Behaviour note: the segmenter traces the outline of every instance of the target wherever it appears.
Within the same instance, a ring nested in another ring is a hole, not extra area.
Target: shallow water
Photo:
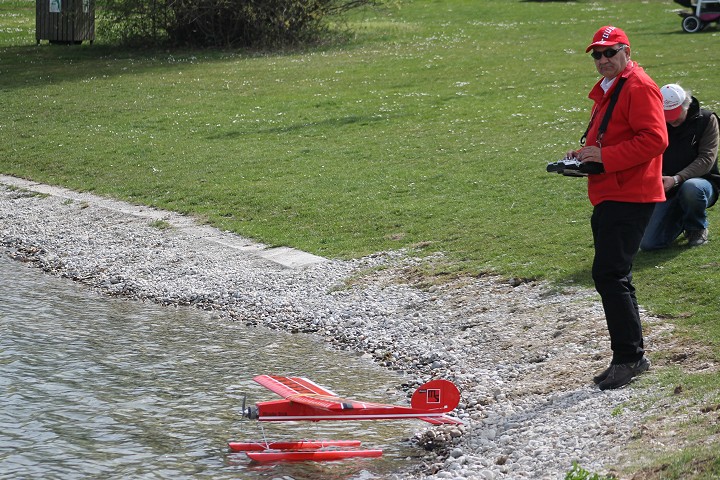
[[[211,478],[358,479],[383,478],[418,461],[423,452],[403,441],[423,425],[414,421],[285,423],[261,424],[239,417],[244,394],[249,403],[280,398],[251,381],[253,376],[264,373],[304,375],[346,397],[404,404],[408,401],[394,390],[404,379],[350,353],[331,351],[310,337],[252,328],[193,309],[177,309],[101,296],[71,281],[53,277],[0,255],[0,478],[62,479],[99,478]],[[383,448],[384,456],[378,459],[351,459],[338,462],[254,464],[244,454],[227,452],[228,440],[262,439],[264,434],[268,440],[313,438],[358,439],[368,448]]]

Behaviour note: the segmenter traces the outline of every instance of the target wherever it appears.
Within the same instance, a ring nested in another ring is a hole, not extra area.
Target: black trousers
[[[592,275],[596,289],[601,297],[611,341],[613,355],[611,363],[616,364],[636,362],[644,356],[644,345],[638,305],[632,280],[632,266],[646,227],[655,207],[655,203],[637,203],[606,201],[595,206],[591,218],[591,224],[594,241],[595,254],[592,269]]]

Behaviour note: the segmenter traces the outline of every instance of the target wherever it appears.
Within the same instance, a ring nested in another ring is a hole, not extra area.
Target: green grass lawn
[[[633,56],[659,84],[680,82],[707,106],[720,111],[720,31],[714,25],[700,34],[684,34],[673,1],[620,1],[422,0],[394,2],[392,7],[356,12],[347,20],[354,36],[344,45],[283,52],[128,50],[105,44],[100,36],[92,46],[35,45],[34,1],[0,0],[0,172],[194,215],[214,225],[274,245],[287,245],[332,258],[351,258],[383,250],[410,247],[425,253],[444,252],[448,261],[438,269],[473,274],[485,271],[592,287],[589,272],[593,252],[585,180],[546,174],[544,166],[577,145],[586,125],[590,103],[586,96],[598,75],[585,49],[597,27],[607,24],[621,26],[630,36]],[[658,253],[640,253],[634,271],[639,300],[646,308],[676,324],[681,336],[709,349],[708,359],[717,362],[720,356],[720,217],[716,207],[711,210],[710,243],[693,251],[680,246]],[[686,395],[706,396],[720,403],[718,375],[684,377]]]

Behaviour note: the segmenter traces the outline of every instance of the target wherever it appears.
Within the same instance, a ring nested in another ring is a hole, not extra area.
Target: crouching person
[[[720,176],[717,165],[719,136],[718,117],[715,113],[701,108],[697,99],[677,84],[668,84],[661,88],[664,104],[664,112],[668,131],[669,145],[663,155],[662,178],[667,200],[656,205],[640,246],[642,250],[653,250],[669,247],[683,232],[689,247],[702,245],[708,241],[708,222],[706,210],[717,202],[720,186]]]

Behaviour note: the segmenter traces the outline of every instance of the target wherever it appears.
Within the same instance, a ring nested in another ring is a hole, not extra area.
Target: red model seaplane
[[[410,407],[350,400],[341,398],[331,391],[305,378],[264,375],[254,377],[254,381],[283,397],[283,400],[260,402],[253,406],[243,409],[242,416],[260,421],[317,421],[402,419],[415,418],[437,425],[444,424],[463,424],[459,419],[444,415],[457,407],[460,397],[458,389],[452,382],[445,380],[433,380],[422,385],[412,394]],[[360,445],[360,441],[326,440],[305,440],[294,442],[232,442],[228,444],[232,451],[243,451],[252,459],[258,461],[299,460],[329,460],[353,457],[376,457],[382,454],[382,450],[329,450],[325,447],[356,447]]]

